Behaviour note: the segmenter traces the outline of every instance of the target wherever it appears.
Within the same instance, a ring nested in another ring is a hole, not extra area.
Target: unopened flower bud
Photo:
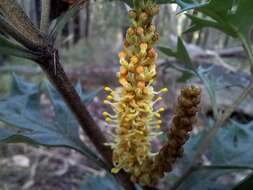
[[[159,40],[160,39],[160,35],[156,32],[153,37],[152,40],[155,42]]]
[[[137,64],[139,60],[138,61],[138,57],[134,56],[132,56],[130,60],[131,63],[133,64]]]
[[[144,29],[141,27],[137,27],[136,32],[138,35],[143,35],[144,33]]]
[[[145,82],[143,81],[139,81],[137,84],[137,86],[138,88],[143,89],[145,88]]]
[[[131,28],[128,28],[127,33],[127,35],[131,35],[130,36],[134,35],[135,32],[133,28],[129,27]]]
[[[139,15],[139,21],[144,22],[146,22],[148,18],[148,17],[147,13],[143,12]]]
[[[151,24],[148,29],[149,32],[155,32],[156,31],[156,27],[152,24]]]
[[[152,8],[152,14],[153,16],[159,13],[160,9],[160,6],[156,4],[156,6],[155,4]]]
[[[155,58],[157,53],[156,52],[154,48],[151,48],[148,52],[148,57],[152,59],[153,58]]]
[[[131,19],[136,19],[137,15],[135,11],[134,10],[130,10],[128,13],[128,17]]]
[[[139,66],[136,68],[136,72],[139,74],[143,73],[144,71],[144,67],[143,66]]]

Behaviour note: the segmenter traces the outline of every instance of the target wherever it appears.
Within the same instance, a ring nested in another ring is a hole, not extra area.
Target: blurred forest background
[[[89,110],[103,130],[110,136],[110,131],[103,120],[101,113],[108,108],[102,104],[105,94],[101,90],[104,85],[117,86],[116,74],[118,67],[117,52],[121,50],[123,38],[129,23],[127,16],[128,7],[120,1],[96,0],[85,4],[79,14],[68,23],[58,40],[58,46],[60,50],[62,62],[73,83],[80,81],[83,87],[89,92],[98,90],[97,96],[88,104]],[[13,145],[0,145],[0,190],[14,190],[21,189],[38,190],[77,190],[82,182],[88,175],[104,175],[104,171],[98,169],[82,156],[72,150],[48,148],[40,148],[24,145]],[[190,33],[183,36],[187,48],[195,63],[208,71],[205,76],[216,90],[217,104],[225,107],[231,104],[233,99],[248,82],[250,74],[245,53],[238,42],[218,31],[213,29],[206,28],[198,32]],[[158,78],[155,85],[157,89],[161,87],[169,87],[169,92],[162,102],[166,110],[162,116],[164,123],[161,130],[167,130],[179,88],[187,83],[201,83],[198,79],[193,77],[188,80],[181,76],[180,67],[176,60],[167,58],[164,54],[159,52],[158,69]],[[37,65],[26,60],[0,55],[0,97],[5,97],[10,89],[12,78],[12,73],[16,73],[29,81],[39,82],[46,77]],[[160,13],[155,19],[161,37],[158,45],[175,47],[177,38],[191,23],[184,14],[176,15],[180,8],[175,5],[162,5]],[[248,97],[247,101],[243,104],[233,113],[232,117],[236,122],[249,123],[252,118],[252,97]],[[41,5],[39,0],[18,0],[36,25],[38,25]],[[204,96],[202,101],[200,118],[197,124],[197,130],[204,127],[203,117],[213,117],[212,107],[208,97],[204,91]],[[68,9],[68,1],[60,0],[51,0],[52,11],[50,16],[52,20]],[[50,117],[50,106],[48,101],[45,97],[42,101],[46,116]],[[242,176],[233,174],[232,176],[227,176],[223,181],[239,180]],[[163,182],[161,189],[173,181],[173,177],[169,176]],[[175,174],[181,174],[180,168],[175,170]],[[159,146],[159,142],[155,143]]]

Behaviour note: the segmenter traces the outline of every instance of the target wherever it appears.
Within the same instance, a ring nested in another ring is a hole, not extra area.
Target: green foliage
[[[185,67],[183,72],[182,73],[181,77],[176,80],[179,82],[184,82],[193,77],[193,75],[194,75],[192,71],[194,66],[192,63],[190,58],[181,39],[182,38],[178,38],[177,49],[178,50],[174,51],[170,48],[166,47],[158,46],[158,50],[159,50],[166,55],[170,57],[174,57],[178,59]]]
[[[212,0],[202,6],[195,5],[192,1],[192,8],[197,12],[202,13],[198,16],[186,14],[192,20],[192,26],[185,32],[192,32],[200,30],[203,28],[209,27],[217,29],[235,38],[239,38],[245,47],[252,58],[253,58],[251,46],[251,42],[250,37],[253,25],[253,21],[251,18],[253,14],[253,1],[249,0],[236,0],[238,1],[226,0],[221,1],[219,0]],[[189,7],[183,7],[183,9],[189,9]]]
[[[44,117],[41,109],[40,100],[42,92],[42,85],[38,85],[26,82],[21,78],[14,75],[10,95],[4,100],[0,101],[0,121],[7,124],[7,127],[0,128],[0,142],[9,143],[17,143],[22,142],[37,145],[64,147],[74,149],[83,154],[100,166],[105,167],[104,162],[97,157],[96,154],[91,151],[89,147],[82,143],[79,137],[79,133],[78,124],[71,112],[67,107],[56,90],[46,81],[46,90],[54,109],[54,115],[51,121],[45,117]],[[97,93],[84,94],[79,84],[77,86],[77,90],[85,102],[90,101]]]

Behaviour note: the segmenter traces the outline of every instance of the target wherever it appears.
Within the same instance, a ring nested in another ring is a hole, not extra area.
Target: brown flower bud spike
[[[169,131],[167,137],[168,135],[168,141],[161,149],[158,155],[151,159],[147,159],[139,172],[132,175],[132,179],[141,185],[152,186],[158,183],[159,179],[163,177],[165,173],[171,171],[173,168],[173,164],[176,162],[177,158],[181,157],[183,153],[183,146],[189,138],[189,133],[192,129],[193,125],[196,120],[196,114],[198,110],[198,106],[200,102],[201,91],[199,87],[193,86],[189,86],[191,87],[186,87],[181,90],[181,94],[178,98],[178,102],[175,111],[175,115],[172,121],[172,126]]]

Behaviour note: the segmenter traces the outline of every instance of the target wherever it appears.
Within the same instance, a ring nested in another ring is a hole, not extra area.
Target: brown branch
[[[24,44],[23,45],[34,50],[37,49],[43,48],[47,45],[47,41],[42,35],[40,31],[34,26],[29,18],[25,13],[18,3],[14,0],[0,0],[0,12],[4,17],[6,20],[6,22],[10,23],[9,29],[11,27],[15,29],[16,29],[16,35],[11,37],[14,37],[18,42],[20,38],[21,39],[23,39],[19,42]],[[15,38],[17,35],[18,39]]]
[[[50,51],[48,50],[44,52],[51,52],[43,58],[36,61],[47,75],[50,80],[54,85],[58,91],[62,96],[66,103],[69,107],[80,123],[81,127],[86,134],[107,163],[110,168],[114,167],[113,166],[112,161],[112,152],[110,148],[104,145],[107,141],[105,137],[99,127],[94,120],[83,103],[80,97],[74,88],[66,74],[59,60],[58,51],[56,50]],[[128,175],[122,171],[116,176],[120,181],[123,186],[128,190],[135,189],[134,184],[130,182]]]

